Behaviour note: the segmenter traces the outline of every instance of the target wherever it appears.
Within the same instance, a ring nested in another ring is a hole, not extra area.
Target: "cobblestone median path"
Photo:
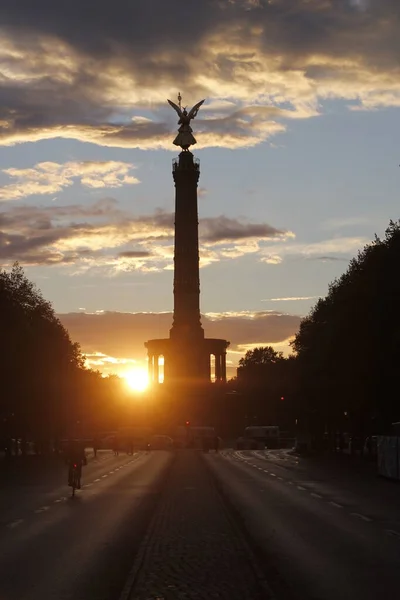
[[[195,451],[183,451],[178,453],[155,514],[130,575],[134,585],[125,597],[130,600],[179,600],[183,599],[204,600],[220,599],[233,600],[258,600],[270,598],[254,564],[251,553],[223,503],[201,454]]]

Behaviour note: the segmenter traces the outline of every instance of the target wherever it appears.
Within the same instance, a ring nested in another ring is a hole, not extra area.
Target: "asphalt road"
[[[294,457],[278,452],[240,451],[224,451],[217,455],[211,454],[206,457],[207,462],[219,483],[243,522],[259,553],[270,585],[274,588],[278,599],[337,600],[377,600],[383,597],[394,598],[399,596],[400,584],[400,486],[351,469],[338,470],[335,466],[305,463]]]
[[[62,465],[49,467],[41,477],[34,469],[17,477],[4,478],[0,495],[0,600],[113,600],[118,598],[122,589],[159,494],[172,457],[171,453],[161,452],[137,453],[132,456],[122,455],[115,457],[109,452],[100,453],[97,461],[91,460],[83,470],[82,487],[74,499],[70,499],[70,490],[65,484],[67,475]]]

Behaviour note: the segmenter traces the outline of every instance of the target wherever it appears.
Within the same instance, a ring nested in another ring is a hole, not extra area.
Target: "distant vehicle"
[[[394,422],[391,427],[392,431],[391,430],[391,435],[396,436],[400,436],[400,422]]]
[[[247,438],[243,436],[240,436],[236,441],[236,448],[239,450],[254,450],[259,448],[258,442],[257,441],[250,438]]]
[[[149,445],[149,449],[152,450],[168,450],[173,448],[173,442],[172,438],[166,435],[155,435],[150,438]]]
[[[121,450],[130,452],[134,450],[147,450],[148,444],[150,439],[154,432],[151,428],[143,427],[128,427],[124,428],[120,428],[117,433]]]
[[[270,448],[279,448],[280,442],[280,433],[279,426],[249,426],[245,428],[244,435],[245,444],[247,443],[250,445],[256,443],[259,449]]]
[[[174,437],[174,446],[177,448],[186,448],[184,447],[200,448],[206,445],[213,449],[215,443],[216,433],[215,428],[211,426],[191,426],[186,427],[181,426],[177,427]]]

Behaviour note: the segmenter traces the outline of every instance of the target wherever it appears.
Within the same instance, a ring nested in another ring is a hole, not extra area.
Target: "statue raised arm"
[[[187,112],[186,107],[182,109],[180,102],[181,98],[179,94],[179,106],[170,100],[167,101],[177,113],[179,117],[178,125],[180,125],[178,132],[179,132],[174,141],[173,140],[174,145],[180,146],[183,150],[187,151],[191,145],[198,143],[193,135],[191,126],[190,125],[190,121],[196,117],[199,109],[205,100],[202,100],[193,106],[189,113]]]

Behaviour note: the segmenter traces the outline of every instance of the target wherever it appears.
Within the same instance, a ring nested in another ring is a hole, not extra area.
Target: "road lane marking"
[[[98,478],[93,481],[95,482],[99,482],[100,480],[100,478]]]
[[[387,534],[388,534],[392,536],[400,538],[400,533],[394,530],[385,530]]]
[[[269,473],[269,471],[265,469],[264,471],[265,473]]]
[[[8,524],[7,526],[9,529],[13,529],[17,527],[21,524],[23,523],[23,519],[18,519]]]
[[[293,485],[293,482],[291,481],[287,481],[287,484],[292,485]]]
[[[254,451],[253,454],[254,455],[262,460],[266,460],[267,459],[266,454],[263,454],[262,451]]]
[[[328,502],[333,506],[337,508],[343,508],[343,506],[333,501]]]
[[[276,474],[271,472],[270,474],[272,477],[276,477]]]
[[[315,498],[320,499],[322,498],[322,496],[316,493],[313,493],[313,491],[310,495]]]
[[[283,478],[278,476],[277,478],[278,480],[283,481]]]
[[[306,488],[305,488],[301,486],[297,486],[297,490],[298,489],[302,491],[306,491]]]
[[[369,518],[364,515],[357,513],[351,513],[351,516],[353,516],[362,520],[366,522],[371,522],[372,519]]]
[[[107,478],[108,476],[109,475],[106,474],[102,475],[102,478]]]
[[[34,512],[37,513],[41,513],[46,511],[49,510],[50,507],[49,506],[45,506],[35,510]]]

